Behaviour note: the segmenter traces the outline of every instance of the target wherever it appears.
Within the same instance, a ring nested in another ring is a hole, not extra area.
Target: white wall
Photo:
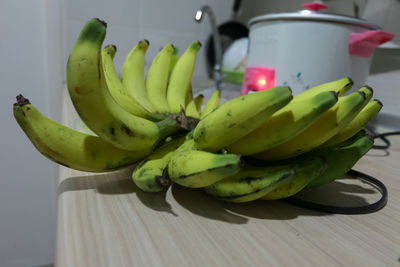
[[[55,62],[61,63],[60,49],[56,48],[57,44],[57,36],[47,34],[58,25],[54,21],[54,17],[48,17],[47,14],[52,14],[56,11],[54,3],[49,3],[58,1],[44,0],[2,0],[2,5],[0,11],[0,57],[1,61],[0,68],[1,87],[0,96],[0,119],[2,126],[2,130],[0,142],[1,146],[0,177],[0,266],[39,266],[51,264],[53,260],[55,237],[56,208],[55,185],[55,165],[45,158],[35,149],[14,120],[12,113],[12,106],[15,101],[15,96],[21,93],[27,98],[45,114],[54,118],[60,117],[57,112],[50,114],[59,107],[60,100],[54,97],[62,87],[60,77],[55,74],[61,72],[60,67]],[[49,84],[52,84],[52,89],[57,91],[49,92]],[[50,13],[46,12],[47,8],[51,8]]]
[[[221,0],[217,1],[207,0],[170,0],[166,1],[154,0],[116,0],[112,1],[104,0],[65,0],[66,16],[66,26],[67,34],[66,41],[65,60],[84,23],[92,17],[97,17],[107,22],[108,26],[106,38],[103,44],[115,44],[117,47],[117,53],[115,57],[115,63],[118,71],[121,69],[125,57],[133,46],[140,40],[144,38],[150,40],[150,46],[146,56],[147,62],[147,66],[154,57],[161,47],[168,43],[172,43],[179,48],[181,54],[192,41],[198,40],[202,42],[203,46],[198,55],[197,62],[194,75],[206,75],[205,58],[205,45],[208,37],[211,32],[209,21],[207,17],[199,24],[193,20],[195,13],[202,5],[209,4],[217,15],[217,24],[230,20],[233,3],[233,0]]]

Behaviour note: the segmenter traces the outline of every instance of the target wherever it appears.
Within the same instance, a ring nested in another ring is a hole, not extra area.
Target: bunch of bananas
[[[291,196],[308,186],[319,186],[330,182],[346,173],[373,145],[373,141],[362,128],[381,110],[382,104],[379,100],[371,100],[374,91],[367,85],[350,94],[344,95],[352,86],[352,79],[346,78],[319,85],[293,97],[289,87],[281,86],[255,93],[238,97],[220,105],[220,91],[216,90],[204,106],[202,94],[194,97],[191,84],[196,55],[202,45],[198,41],[192,42],[179,58],[173,45],[166,44],[153,60],[145,77],[144,70],[145,53],[150,43],[146,40],[139,41],[125,58],[120,78],[112,62],[117,48],[113,45],[103,46],[107,24],[99,19],[91,19],[84,26],[70,54],[67,65],[67,82],[70,98],[81,119],[94,134],[83,133],[62,125],[44,116],[20,94],[13,108],[15,119],[36,148],[50,160],[73,169],[90,172],[106,172],[129,166],[134,166],[132,177],[135,184],[144,191],[153,192],[165,190],[172,182],[190,188],[203,188],[205,192],[221,200],[232,202],[244,202],[259,199],[279,199]]]

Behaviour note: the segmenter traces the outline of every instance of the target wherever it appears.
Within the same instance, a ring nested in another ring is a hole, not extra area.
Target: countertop
[[[132,167],[112,173],[95,174],[76,171],[63,167],[59,168],[58,187],[57,236],[55,266],[252,266],[365,266],[400,265],[400,151],[400,137],[389,137],[393,144],[389,150],[372,150],[353,167],[377,178],[387,186],[389,198],[386,207],[374,213],[362,215],[336,215],[305,209],[279,201],[259,201],[241,204],[231,204],[218,201],[199,190],[193,190],[173,185],[166,193],[146,193],[137,188],[130,178]],[[346,205],[362,205],[376,200],[381,196],[376,189],[349,177],[345,177],[328,185],[301,193],[302,197],[327,204]],[[76,115],[66,100],[63,122],[67,125],[74,126]]]

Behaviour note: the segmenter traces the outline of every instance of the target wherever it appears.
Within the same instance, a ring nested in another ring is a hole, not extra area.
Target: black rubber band
[[[347,173],[354,176],[360,180],[368,183],[374,185],[378,189],[382,196],[379,200],[374,203],[363,206],[359,206],[345,207],[326,205],[307,201],[303,200],[293,197],[282,199],[285,202],[301,207],[318,211],[339,214],[363,214],[372,213],[377,211],[381,209],[387,204],[388,196],[387,188],[382,182],[375,178],[359,171],[358,171],[352,169]]]

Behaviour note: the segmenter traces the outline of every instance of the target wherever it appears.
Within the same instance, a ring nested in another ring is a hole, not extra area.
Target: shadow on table
[[[173,197],[178,204],[194,214],[207,218],[234,224],[244,224],[251,218],[274,220],[288,220],[296,218],[300,216],[328,216],[332,213],[325,213],[303,208],[279,200],[273,201],[269,201],[259,200],[247,203],[229,203],[218,200],[210,196],[200,189],[190,189],[177,185],[173,185],[170,189]],[[146,207],[159,212],[168,212],[175,216],[179,216],[173,210],[172,206],[166,199],[167,191],[156,193],[150,193],[144,192],[137,187],[125,172],[115,174],[101,174],[68,178],[62,181],[58,188],[58,196],[67,191],[88,190],[95,190],[101,194],[115,195],[120,194],[130,194],[135,193],[138,198]],[[321,187],[305,189],[295,197],[322,204],[341,206],[362,206],[370,203],[362,195],[366,195],[376,193],[376,189],[366,188],[358,184],[348,184],[339,179],[329,184]]]
[[[130,178],[131,171],[127,170],[115,172],[111,175],[108,173],[85,176],[70,177],[62,181],[58,187],[58,195],[60,196],[62,193],[70,191],[89,190],[95,190],[101,194],[112,195],[131,194],[135,193],[139,200],[146,206],[156,211],[168,212],[177,217],[177,214],[172,210],[172,206],[166,201],[166,191],[155,193],[148,193],[139,189]]]
[[[245,203],[229,203],[215,199],[201,190],[194,190],[176,186],[172,186],[172,192],[173,196],[180,205],[197,215],[211,219],[218,220],[230,223],[246,223],[250,218],[265,219],[284,220],[293,219],[301,215],[321,216],[326,214],[292,206],[281,201],[265,201],[261,200]]]
[[[265,200],[258,200],[246,203],[229,203],[218,200],[208,195],[203,190],[194,190],[175,186],[171,188],[173,196],[180,205],[197,215],[221,221],[237,223],[238,216],[242,217],[239,221],[243,222],[251,218],[274,220],[287,220],[294,219],[300,216],[330,216],[334,214],[322,212],[304,208],[278,200],[267,201]],[[296,195],[296,198],[302,199],[326,205],[341,206],[363,206],[371,203],[371,194],[379,195],[375,189],[362,187],[361,184],[350,184],[344,182],[340,179],[326,185],[316,188],[305,189],[300,193]],[[367,200],[364,196],[369,196]]]
[[[123,170],[107,173],[95,174],[82,176],[78,176],[70,177],[65,179],[59,184],[57,192],[59,196],[60,195],[65,192],[71,191],[88,190],[96,190],[102,194],[125,194],[134,193],[139,190],[128,176],[130,171],[125,169]]]

